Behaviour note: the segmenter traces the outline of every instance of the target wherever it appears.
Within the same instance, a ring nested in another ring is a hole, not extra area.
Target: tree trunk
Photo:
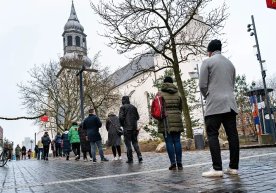
[[[185,95],[185,94],[182,82],[180,75],[179,66],[174,64],[174,71],[177,84],[182,100],[182,104],[184,117],[186,130],[186,134],[187,138],[189,138],[193,139],[193,134],[192,130],[190,114],[188,106],[187,99]]]
[[[174,73],[179,91],[182,99],[182,105],[184,117],[185,123],[186,133],[186,137],[189,138],[193,139],[192,125],[191,122],[190,114],[187,101],[187,98],[186,98],[184,89],[180,73],[178,60],[176,48],[174,39],[172,37],[172,53],[174,62],[173,63],[173,67]]]

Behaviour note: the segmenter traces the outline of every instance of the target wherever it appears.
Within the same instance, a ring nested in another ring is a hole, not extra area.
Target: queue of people
[[[200,70],[199,85],[200,90],[206,101],[206,108],[204,116],[208,141],[212,160],[212,168],[208,171],[202,173],[202,177],[221,177],[224,173],[232,175],[237,175],[239,166],[239,141],[236,123],[237,107],[233,92],[235,83],[235,69],[231,61],[224,57],[221,53],[222,44],[220,40],[212,40],[208,45],[207,50],[209,58],[204,60]],[[98,150],[101,161],[109,161],[104,154],[101,135],[99,130],[102,126],[102,122],[96,114],[94,109],[90,109],[88,117],[79,125],[74,121],[70,128],[65,130],[62,134],[58,132],[52,143],[47,131],[38,142],[36,149],[37,159],[41,159],[48,160],[49,148],[51,143],[54,156],[60,157],[65,156],[67,161],[70,159],[70,152],[73,151],[76,161],[80,160],[82,151],[84,161],[88,161],[88,153],[90,157],[90,161],[97,162],[96,151]],[[183,170],[182,159],[181,134],[184,130],[182,119],[182,100],[177,87],[174,83],[172,77],[165,77],[158,95],[162,97],[163,113],[165,118],[158,120],[158,132],[163,135],[170,163],[169,170]],[[107,146],[111,147],[114,161],[122,159],[121,142],[123,134],[125,146],[127,150],[127,158],[126,163],[130,164],[134,162],[133,155],[133,147],[137,155],[138,162],[142,163],[143,159],[138,142],[139,129],[138,128],[138,121],[140,117],[137,108],[131,104],[128,96],[122,96],[122,106],[120,107],[119,116],[112,112],[109,113],[106,122],[106,129],[108,133],[108,137]],[[218,131],[222,123],[224,127],[229,140],[230,159],[229,168],[223,172],[222,168],[221,155],[218,138]],[[26,147],[20,148],[18,144],[15,149],[16,159],[26,159]]]

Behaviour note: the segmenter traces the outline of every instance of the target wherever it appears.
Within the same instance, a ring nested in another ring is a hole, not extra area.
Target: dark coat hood
[[[125,104],[130,104],[129,96],[123,96],[122,98],[122,102],[123,106]]]
[[[178,88],[172,83],[163,83],[161,89],[161,91],[166,92],[172,94],[177,93],[178,92]]]

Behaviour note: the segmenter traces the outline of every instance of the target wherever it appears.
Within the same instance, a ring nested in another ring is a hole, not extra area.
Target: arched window
[[[86,40],[87,39],[83,38],[83,46],[85,49],[86,45]]]
[[[67,46],[72,46],[72,36],[68,36],[67,39]]]
[[[80,46],[80,38],[81,37],[77,36],[75,37],[76,45],[76,46]]]

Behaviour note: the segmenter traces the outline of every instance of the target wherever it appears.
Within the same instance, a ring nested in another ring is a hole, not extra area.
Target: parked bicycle
[[[0,155],[0,167],[6,166],[4,165],[7,163],[8,159],[8,150],[10,150],[6,147],[3,147],[3,150]]]

